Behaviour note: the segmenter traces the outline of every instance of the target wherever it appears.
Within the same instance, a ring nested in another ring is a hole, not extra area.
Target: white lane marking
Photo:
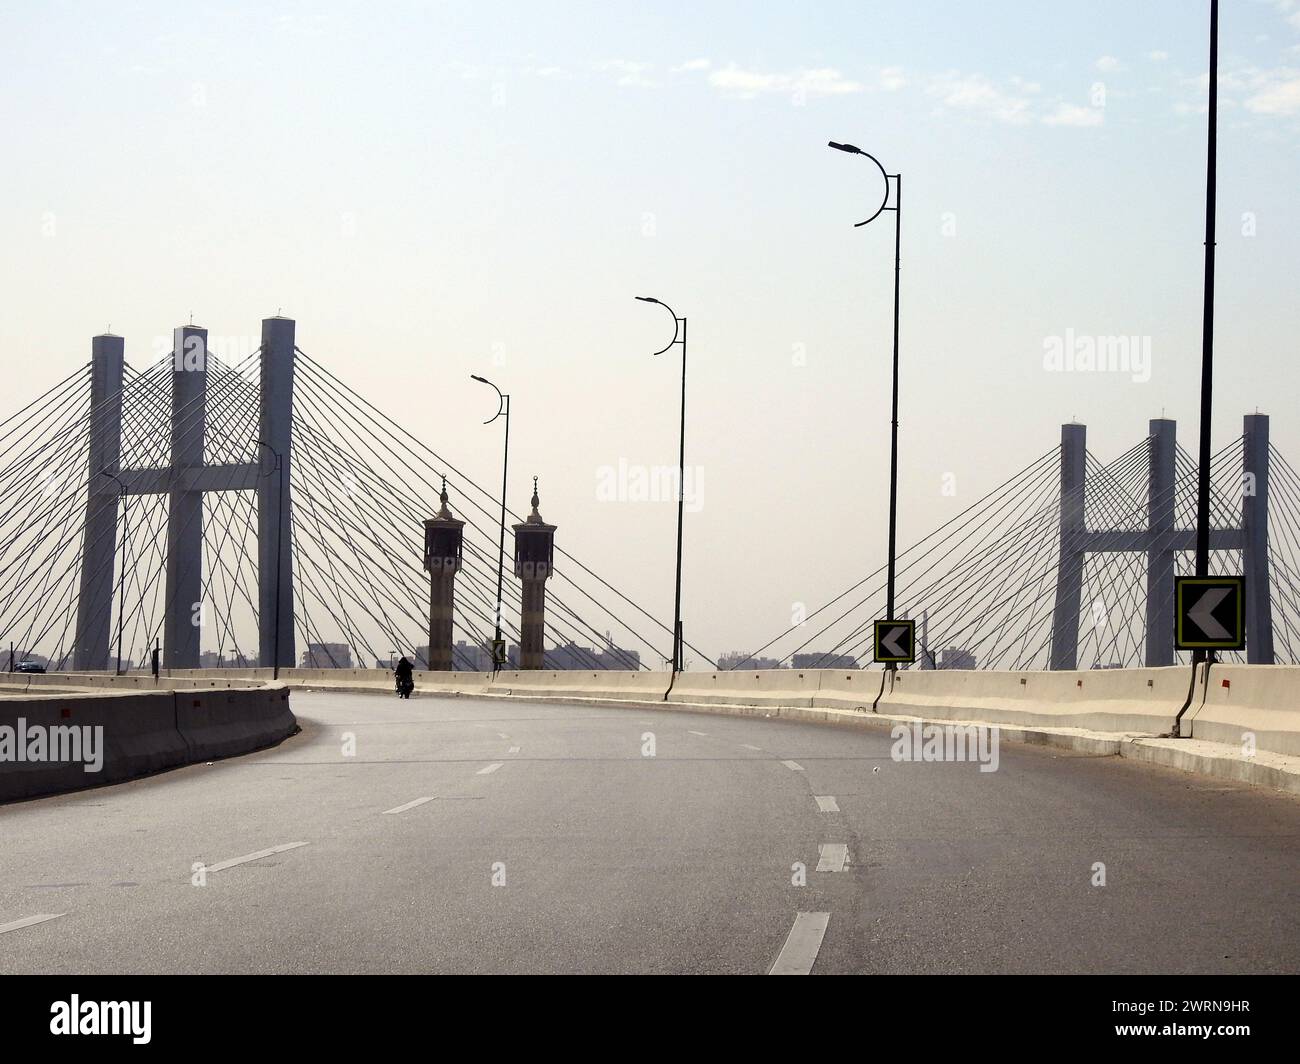
[[[229,860],[206,866],[206,872],[210,873],[220,871],[235,866],[255,861],[290,850],[308,845],[306,841],[281,845]]]
[[[509,748],[508,753],[513,754],[518,754],[521,749],[519,746],[513,746]]]
[[[848,856],[847,845],[842,843],[828,843],[820,845],[819,850],[820,854],[818,863],[816,867],[816,872],[843,872]]]
[[[383,815],[399,814],[406,811],[437,799],[436,796],[428,796],[419,798],[394,808],[383,811]]]
[[[761,751],[761,747],[750,744],[739,744],[744,748],[754,751]]]
[[[839,812],[840,811],[836,800],[834,796],[814,796],[820,812],[827,813]]]
[[[792,771],[803,771],[803,767],[793,760],[785,760],[780,763]]]
[[[494,762],[477,771],[476,775],[484,775],[492,773],[501,768],[504,763],[500,762]]]
[[[816,961],[829,922],[830,914],[825,912],[815,913],[800,912],[796,914],[794,923],[779,954],[768,975],[809,975]]]
[[[507,740],[511,737],[507,734],[498,732],[497,737],[503,740]]]
[[[5,924],[0,924],[0,934],[19,930],[65,916],[65,912],[57,914],[40,914],[24,918]]]
[[[708,733],[698,731],[688,730],[688,733],[697,736],[703,737],[707,737]]]

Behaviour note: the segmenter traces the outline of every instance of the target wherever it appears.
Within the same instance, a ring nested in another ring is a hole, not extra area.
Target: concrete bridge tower
[[[435,671],[450,671],[454,668],[453,655],[454,578],[462,567],[463,521],[454,518],[449,508],[444,476],[440,495],[441,505],[438,515],[425,521],[424,567],[431,577],[428,668]]]
[[[553,542],[556,526],[545,523],[538,509],[537,478],[534,478],[534,490],[531,500],[532,510],[525,522],[513,525],[515,544],[515,574],[523,583],[521,624],[520,669],[544,669],[545,582],[553,570]]]

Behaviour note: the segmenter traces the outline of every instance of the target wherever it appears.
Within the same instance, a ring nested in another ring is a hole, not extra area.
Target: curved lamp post
[[[668,351],[675,345],[680,343],[682,350],[682,375],[681,392],[677,534],[674,619],[673,634],[673,673],[683,670],[683,647],[681,613],[683,530],[684,508],[684,458],[687,363],[687,318],[677,316],[670,306],[655,298],[637,296],[637,300],[662,306],[673,316],[674,332],[672,340],[663,348],[653,353],[655,357]]]
[[[871,154],[853,145],[829,142],[831,148],[868,159],[880,172],[884,186],[884,193],[880,205],[871,216],[854,225],[858,227],[866,226],[886,211],[895,212],[895,266],[893,340],[890,487],[888,538],[888,563],[886,619],[893,620],[895,605],[896,538],[898,451],[898,429],[899,301],[901,250],[901,174],[888,174],[882,164]],[[888,206],[890,178],[895,182],[894,206]],[[887,668],[892,672],[897,667],[891,662]]]
[[[503,415],[505,419],[504,433],[501,508],[499,532],[499,550],[494,642],[493,649],[493,668],[495,673],[505,662],[504,643],[502,631],[504,540],[508,467],[509,426],[510,412],[510,395],[503,392],[494,384],[482,376],[471,375],[472,379],[492,387],[498,396],[499,404],[498,411],[483,424],[490,424]]]

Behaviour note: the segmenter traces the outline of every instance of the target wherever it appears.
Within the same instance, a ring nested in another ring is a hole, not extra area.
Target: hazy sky
[[[1091,450],[1106,459],[1136,443],[1163,409],[1194,450],[1200,346],[1208,3],[1197,0],[773,3],[174,3],[8,2],[0,12],[0,99],[6,164],[0,176],[0,333],[10,411],[88,359],[90,337],[111,325],[138,366],[192,313],[218,343],[256,345],[260,319],[279,310],[297,319],[299,345],[487,484],[499,475],[500,424],[483,428],[495,400],[468,375],[484,373],[514,395],[512,508],[525,507],[532,473],[541,476],[543,511],[564,546],[667,618],[672,608],[673,501],[618,500],[619,471],[676,465],[678,355],[649,356],[668,341],[668,315],[631,297],[655,294],[691,319],[687,455],[701,504],[687,515],[685,629],[709,653],[753,647],[788,624],[794,602],[817,604],[884,562],[893,215],[854,230],[880,199],[869,163],[826,149],[831,138],[861,145],[904,176],[900,543],[909,543],[1058,442],[1061,421],[1088,422]],[[1274,415],[1274,442],[1300,460],[1300,298],[1300,0],[1224,0],[1222,20],[1216,439],[1226,444],[1255,406]],[[1149,344],[1150,364],[1121,372],[1048,371],[1051,338],[1119,336]]]

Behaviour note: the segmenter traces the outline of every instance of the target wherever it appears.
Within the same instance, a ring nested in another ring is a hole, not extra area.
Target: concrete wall
[[[1157,736],[1168,733],[1189,692],[1190,668],[1178,666],[1151,669],[1011,672],[938,670],[898,672],[879,700],[881,713],[944,720],[974,720],[1011,726],[1080,729],[1123,735]],[[847,670],[780,670],[692,672],[679,675],[669,691],[669,674],[647,672],[527,670],[497,673],[416,672],[417,691],[451,694],[649,702],[688,704],[868,711],[881,690],[882,672]],[[1206,688],[1202,676],[1183,722],[1183,736],[1239,746],[1250,732],[1257,750],[1300,756],[1300,666],[1214,665]],[[392,691],[392,673],[384,669],[281,669],[282,682],[288,686]],[[271,670],[180,670],[163,680],[172,686],[258,684]],[[65,685],[95,675],[28,677],[33,682]],[[115,682],[109,673],[105,685],[137,680],[134,675]],[[148,690],[154,681],[145,675],[138,679]]]
[[[1248,732],[1253,736],[1256,749],[1290,755],[1300,755],[1300,669],[1290,666],[1254,665],[1215,665],[1210,669],[1208,687],[1198,685],[1197,696],[1183,721],[1191,720],[1191,734],[1196,738],[1241,747]]]
[[[192,763],[228,757],[273,745],[292,735],[298,726],[289,706],[289,691],[282,684],[213,690],[190,687],[136,691],[123,681],[119,690],[38,693],[32,690],[0,700],[0,727],[16,728],[21,720],[29,727],[102,728],[103,763],[99,772],[85,772],[84,761],[34,762],[0,761],[0,802],[46,795],[126,780]],[[85,675],[49,678],[54,681],[83,683]],[[111,687],[111,675],[95,686]]]

